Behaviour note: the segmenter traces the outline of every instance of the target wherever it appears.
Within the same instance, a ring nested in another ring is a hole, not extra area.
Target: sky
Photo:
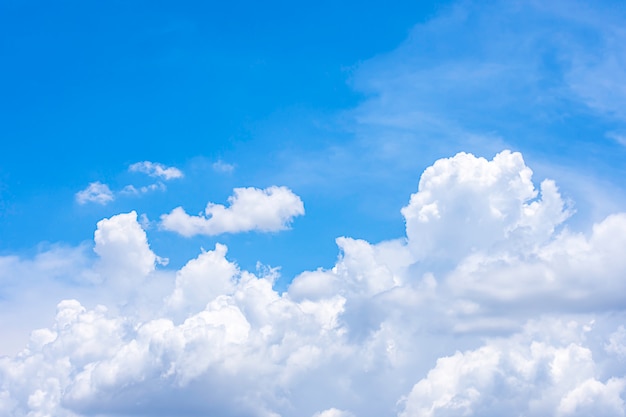
[[[7,0],[0,7],[0,416],[35,417],[226,416],[293,417],[590,416],[626,415],[626,61],[626,10],[619,1],[484,1],[290,2],[44,1]]]

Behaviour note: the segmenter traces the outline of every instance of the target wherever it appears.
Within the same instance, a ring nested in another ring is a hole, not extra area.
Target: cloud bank
[[[205,235],[216,235],[224,233],[234,233],[252,231],[270,232],[283,230],[287,228],[294,217],[304,215],[304,206],[302,200],[286,187],[273,186],[265,189],[249,188],[234,188],[234,195],[228,198],[229,207],[209,202],[203,213],[198,216],[189,216],[182,207],[177,207],[169,213],[161,216],[161,224],[163,229],[176,232],[184,236]]]
[[[60,301],[52,326],[33,331],[27,347],[15,356],[0,357],[0,416],[190,416],[195,415],[344,417],[393,415],[404,417],[476,415],[575,416],[624,416],[626,332],[624,328],[626,213],[614,213],[584,233],[570,230],[566,222],[573,212],[550,179],[536,187],[520,153],[503,151],[490,160],[465,153],[437,161],[422,174],[418,188],[402,211],[406,221],[406,236],[376,244],[346,237],[337,238],[340,254],[333,268],[301,272],[283,294],[273,288],[277,270],[245,271],[227,259],[227,247],[218,243],[213,250],[203,252],[176,271],[161,269],[134,212],[100,220],[94,237],[97,259],[77,269],[100,276],[93,290],[105,301],[88,306],[76,298]],[[284,220],[303,211],[300,199],[284,187],[238,189],[227,207],[209,204],[206,217],[182,216],[190,234],[218,230],[244,230],[260,224],[284,227]],[[247,208],[260,208],[251,216]]]

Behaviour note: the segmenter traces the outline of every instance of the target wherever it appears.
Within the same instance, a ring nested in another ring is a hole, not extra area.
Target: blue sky
[[[612,416],[625,414],[624,344],[623,249],[626,202],[626,11],[620,2],[459,1],[321,2],[296,4],[285,2],[47,2],[11,0],[0,3],[0,329],[12,341],[0,343],[0,415],[150,415],[152,408],[137,406],[136,398],[157,398],[170,388],[191,403],[189,414],[340,417],[376,415],[437,416],[464,411],[490,416],[513,406],[525,415],[585,415],[588,406]],[[42,350],[48,364],[68,358],[74,366],[64,374],[48,371],[60,392],[33,377],[30,386],[13,379],[22,361]],[[94,369],[131,362],[130,343],[160,346],[163,355],[136,360],[170,367],[140,366],[133,375],[110,372],[106,383]],[[578,375],[568,381],[521,373],[520,368],[558,369]],[[81,323],[111,330],[105,350],[89,351],[95,340]],[[500,374],[529,388],[508,402],[498,399],[514,386],[497,389]],[[251,352],[273,352],[256,358],[268,366],[255,368],[244,359]],[[233,401],[197,396],[209,388],[229,395]],[[190,326],[203,319],[204,338],[194,340]],[[330,379],[344,381],[311,395],[311,388]],[[210,363],[201,352],[230,345]],[[468,365],[453,381],[441,382],[460,364]],[[256,375],[258,386],[241,375]],[[376,407],[367,400],[378,391]],[[114,388],[131,387],[123,396]]]
[[[443,4],[414,5],[400,4],[390,13],[386,4],[360,5],[359,19],[351,19],[356,4],[312,3],[308,5],[232,3],[228,4],[116,3],[88,4],[73,2],[60,4],[9,2],[2,5],[3,73],[3,134],[5,146],[1,162],[2,200],[1,251],[27,250],[42,241],[76,243],[90,238],[94,223],[103,216],[137,207],[154,216],[167,209],[172,196],[150,195],[147,202],[130,199],[105,208],[75,206],[72,195],[91,181],[122,182],[128,165],[145,160],[188,168],[195,177],[169,193],[181,196],[177,204],[196,204],[199,211],[209,199],[224,201],[234,186],[267,186],[273,181],[286,185],[292,176],[284,170],[290,154],[326,153],[328,147],[351,143],[355,135],[339,121],[341,112],[357,105],[364,95],[348,84],[360,62],[393,48],[403,40],[413,25],[436,12]],[[352,212],[336,223],[329,214],[354,198],[350,190],[313,198],[321,203],[321,216],[340,226],[353,216]],[[334,259],[333,236],[347,234],[348,230],[328,230],[311,249],[323,252],[326,264]],[[221,175],[205,168],[220,160],[237,167],[230,175]],[[328,174],[319,189],[342,181]],[[45,218],[36,214],[43,205],[50,211]],[[401,218],[396,216],[396,230],[401,230]]]

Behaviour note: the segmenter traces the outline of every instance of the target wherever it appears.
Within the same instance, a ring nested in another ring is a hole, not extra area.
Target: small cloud
[[[109,202],[114,200],[113,194],[108,185],[102,183],[98,181],[89,184],[88,187],[81,191],[77,192],[75,196],[76,200],[79,204],[84,204],[88,202],[92,202],[104,205]]]
[[[227,163],[221,160],[219,160],[211,165],[214,171],[221,173],[229,174],[233,172],[235,168],[236,167],[232,164]]]
[[[144,161],[135,163],[129,166],[129,171],[134,172],[139,172],[144,173],[152,177],[159,177],[164,179],[169,180],[177,178],[182,178],[183,174],[180,170],[174,167],[168,167],[159,163],[155,163],[148,161]]]
[[[177,207],[169,213],[161,216],[162,226],[165,230],[174,231],[184,236],[205,235],[213,235],[252,231],[270,232],[287,229],[293,218],[304,214],[304,208],[302,200],[288,188],[273,186],[262,190],[253,187],[245,188],[235,188],[233,196],[229,197],[229,208],[219,204],[209,203],[205,209],[205,213],[198,216],[189,216],[182,207]]]
[[[153,184],[148,185],[137,188],[131,184],[125,186],[120,192],[120,193],[128,195],[138,195],[147,193],[153,191],[165,191],[167,187],[162,182],[158,182]]]

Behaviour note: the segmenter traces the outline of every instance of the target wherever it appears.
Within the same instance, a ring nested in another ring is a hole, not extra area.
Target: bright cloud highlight
[[[201,415],[278,417],[372,417],[376,416],[423,417],[468,415],[583,416],[624,416],[626,388],[624,282],[626,235],[626,213],[616,213],[594,225],[589,233],[571,231],[566,224],[572,212],[550,179],[534,185],[531,171],[519,153],[503,151],[490,160],[465,153],[438,160],[423,172],[416,192],[402,211],[406,221],[406,236],[378,243],[344,237],[336,239],[341,253],[333,267],[301,272],[282,294],[275,289],[276,270],[245,271],[227,258],[227,246],[220,244],[199,254],[176,271],[161,268],[134,211],[99,221],[94,235],[96,260],[76,267],[84,275],[98,275],[92,291],[102,299],[90,305],[77,299],[60,300],[52,326],[33,331],[28,346],[17,355],[0,357],[0,414],[16,416],[184,416]],[[204,216],[189,216],[180,209],[162,217],[163,225],[186,235],[248,230],[279,230],[296,215],[305,213],[300,198],[284,187],[236,189],[228,208],[210,203]]]
[[[304,206],[302,200],[286,187],[273,186],[265,189],[249,188],[234,188],[234,195],[228,198],[229,207],[209,202],[203,214],[196,216],[189,216],[182,207],[177,207],[169,213],[161,216],[161,224],[164,229],[176,232],[184,236],[205,235],[216,235],[224,233],[234,233],[251,231],[270,232],[283,230],[287,228],[294,217],[304,215]]]

